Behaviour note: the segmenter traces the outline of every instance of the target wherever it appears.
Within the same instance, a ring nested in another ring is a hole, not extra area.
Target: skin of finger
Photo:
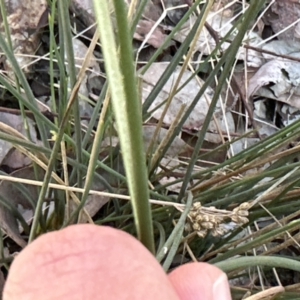
[[[229,286],[226,275],[221,270],[214,266],[206,263],[190,263],[181,266],[173,271],[169,275],[169,279],[181,300],[216,300],[214,299],[223,300],[231,300]],[[218,284],[221,280],[225,281],[225,289],[223,283],[223,288],[218,290]]]
[[[74,225],[59,231],[45,234],[26,247],[15,259],[10,269],[3,295],[4,300],[22,299],[26,300],[45,299],[68,299],[72,300],[81,299],[179,299],[168,278],[159,264],[152,255],[141,243],[125,232],[108,227],[85,224],[87,225]]]

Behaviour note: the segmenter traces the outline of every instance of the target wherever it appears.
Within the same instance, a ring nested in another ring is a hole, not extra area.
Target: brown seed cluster
[[[199,237],[205,237],[209,233],[216,237],[225,235],[229,230],[223,225],[233,221],[237,226],[241,226],[249,222],[247,217],[249,214],[248,209],[252,206],[246,202],[233,209],[233,211],[221,210],[214,207],[203,207],[199,201],[193,204],[187,218],[186,230],[189,232],[196,232]]]

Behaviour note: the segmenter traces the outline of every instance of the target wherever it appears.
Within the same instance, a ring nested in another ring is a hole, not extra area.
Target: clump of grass
[[[16,78],[13,83],[1,73],[0,84],[17,99],[25,123],[27,118],[26,110],[31,110],[43,144],[37,145],[28,138],[11,131],[7,133],[2,125],[0,135],[1,139],[11,142],[16,148],[30,157],[36,170],[45,169],[43,180],[36,178],[35,184],[40,185],[39,196],[34,205],[33,223],[29,225],[29,243],[39,235],[80,221],[82,216],[88,214],[84,209],[90,193],[110,199],[94,217],[86,216],[89,223],[108,224],[137,236],[162,264],[166,272],[175,266],[175,256],[196,261],[209,261],[226,271],[231,279],[244,281],[254,269],[260,270],[264,266],[300,271],[300,264],[295,258],[279,258],[271,255],[296,244],[300,225],[297,219],[300,205],[298,183],[300,163],[296,159],[299,145],[287,150],[286,146],[300,137],[299,126],[297,122],[220,163],[212,165],[206,164],[198,170],[200,162],[207,162],[214,153],[226,152],[234,141],[229,139],[208,153],[202,153],[206,133],[222,91],[230,88],[228,81],[246,32],[263,7],[265,1],[253,1],[236,23],[232,31],[220,41],[216,48],[195,71],[194,76],[204,71],[212,60],[214,65],[195,98],[169,130],[168,137],[154,157],[148,156],[142,140],[143,123],[149,116],[149,108],[175,69],[180,65],[183,73],[191,63],[197,38],[204,26],[213,1],[196,1],[140,72],[144,73],[163,52],[172,38],[192,13],[198,16],[194,26],[169,63],[164,73],[141,107],[139,81],[136,69],[137,65],[132,46],[132,36],[147,1],[132,1],[129,10],[136,13],[127,17],[127,8],[123,1],[115,0],[110,3],[95,1],[95,7],[99,28],[91,42],[80,72],[76,73],[70,18],[68,8],[63,1],[51,1],[51,15],[49,21],[49,35],[50,39],[49,64],[54,121],[49,119],[38,109],[35,97],[7,39],[0,34],[0,47],[12,65]],[[174,176],[173,184],[181,186],[178,192],[170,193],[168,183],[160,184],[157,171],[161,165],[161,161],[170,148],[174,140],[183,130],[184,123],[206,90],[215,84],[214,94],[201,129],[195,135],[196,139],[191,156],[179,162],[185,169],[181,174],[165,167],[159,174],[160,178]],[[78,92],[95,46],[103,55],[107,79],[95,104],[88,125],[84,126],[81,119]],[[104,139],[112,139],[117,134],[120,144],[104,150],[102,146]],[[43,206],[47,198],[51,198],[54,204],[53,212],[43,212]],[[233,288],[233,297],[237,299],[248,292],[248,288],[238,289]],[[167,101],[170,102],[181,87],[179,77]],[[231,46],[219,57],[221,44],[231,38]],[[268,217],[272,220],[268,226],[259,229],[259,220]],[[96,181],[104,186],[103,191],[94,191],[93,186]],[[282,245],[270,250],[267,245],[274,240]],[[19,178],[19,183],[34,184],[25,179]],[[162,120],[156,123],[158,132],[162,124]],[[55,28],[59,29],[59,39],[57,42]],[[1,260],[8,267],[6,257]],[[60,85],[54,85],[58,76]],[[1,179],[12,180],[7,175]],[[114,12],[112,21],[111,6]],[[236,28],[237,34],[231,35]]]

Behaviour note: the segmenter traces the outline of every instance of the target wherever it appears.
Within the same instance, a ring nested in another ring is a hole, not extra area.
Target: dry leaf
[[[171,157],[176,157],[181,154],[187,151],[192,151],[193,149],[186,143],[181,139],[179,137],[175,137],[168,149],[166,153],[166,156]],[[143,138],[146,152],[152,142],[153,137],[154,139],[154,134],[156,130],[156,126],[149,126],[145,125],[147,126],[143,126]],[[160,128],[156,137],[155,141],[153,144],[152,154],[154,152],[161,143],[166,137],[168,133],[168,129]]]
[[[248,97],[252,96],[260,96],[272,99],[283,102],[300,109],[300,103],[299,99],[300,93],[300,63],[296,62],[287,61],[281,60],[271,60],[262,66],[250,80],[248,90]]]
[[[231,30],[232,26],[231,22],[231,18],[226,17],[221,13],[213,13],[209,13],[206,21],[211,27],[219,36],[220,40]],[[203,29],[199,36],[196,44],[195,49],[203,54],[207,55],[211,54],[216,47],[216,41],[210,34],[206,27],[203,27]],[[247,49],[247,51],[241,47],[237,55],[237,59],[246,61],[248,66],[255,67],[259,67],[262,63],[261,54],[255,51],[256,50]],[[195,22],[197,18],[196,16],[191,16],[190,18],[183,27],[174,37],[175,40],[179,42],[184,42],[191,29]],[[260,36],[256,33],[252,31],[245,35],[244,42],[249,45],[256,47],[262,47],[258,45],[262,40]],[[221,48],[224,52],[230,45],[230,42],[223,42]],[[236,35],[237,31],[233,33],[232,39]]]
[[[136,32],[134,34],[134,38],[140,41],[144,41],[146,39],[147,43],[151,45],[155,48],[160,48],[158,47],[162,46],[165,41],[167,36],[164,33],[163,29],[159,28],[161,27],[156,27],[153,31],[149,37],[148,36],[148,35],[154,26],[156,22],[149,20],[140,20],[136,28]]]
[[[18,169],[22,168],[31,164],[33,162],[28,157],[19,151],[15,149],[12,149],[6,156],[1,164],[7,166],[10,168],[15,170]]]
[[[13,149],[12,144],[3,140],[0,140],[0,165],[4,164],[14,169],[15,167],[27,165],[31,162],[18,151]],[[3,112],[0,112],[0,122],[1,122],[17,130],[17,131],[25,136],[27,136],[25,127],[25,123],[22,116]],[[31,119],[27,119],[28,129],[32,141],[36,143],[37,141],[37,136],[33,121]],[[14,155],[13,161],[10,157],[10,160],[8,156],[12,156],[10,155]],[[0,128],[1,130],[1,125]]]
[[[226,132],[228,128],[228,133],[234,133],[235,131],[235,124],[233,116],[231,112],[230,111],[225,113],[225,118],[223,114],[221,114],[215,118],[218,123],[217,123],[221,131]],[[222,142],[223,141],[218,131],[218,128],[215,121],[213,120],[212,120],[209,125],[208,130],[205,135],[205,140],[212,143],[218,144]]]
[[[92,91],[89,88],[89,83],[95,79],[99,78],[101,70],[96,58],[94,55],[91,55],[91,59],[89,61],[88,67],[86,71],[85,76],[83,79],[78,92],[80,109],[80,117],[91,117],[93,111],[93,107],[89,104],[87,100],[89,96]],[[77,76],[81,68],[87,52],[89,48],[85,44],[78,39],[72,39],[74,53]]]
[[[91,218],[95,216],[95,215],[106,203],[110,201],[111,198],[107,196],[97,195],[93,194],[88,196],[84,208]],[[104,185],[100,182],[99,182],[97,178],[94,178],[94,182],[91,188],[91,190],[102,191],[106,191],[107,193],[107,190]],[[81,214],[79,221],[79,223],[84,223],[88,222],[88,218],[87,218],[86,214]],[[105,176],[104,172],[101,174],[104,179],[108,179],[108,184],[109,182],[110,184],[109,179],[112,176]],[[71,210],[75,210],[77,206],[72,201],[71,204]]]
[[[191,152],[193,149],[179,137],[175,137],[175,138],[166,153],[166,156],[175,157],[183,153],[187,152]],[[144,125],[143,128],[143,134],[144,148],[146,152],[152,142],[153,137],[157,127],[150,125]],[[160,129],[152,146],[153,146],[152,152],[153,154],[159,145],[168,134],[168,130],[161,127]],[[118,137],[111,136],[113,137],[108,137],[103,140],[101,144],[102,149],[108,148],[112,148],[116,147],[119,142]]]
[[[268,24],[270,24],[275,34],[281,32],[277,37],[279,40],[283,40],[288,41],[286,40],[294,41],[296,36],[294,31],[297,29],[295,25],[288,29],[285,29],[290,25],[299,19],[300,15],[300,6],[299,1],[291,0],[275,0],[274,2],[264,15],[264,21]]]
[[[0,203],[0,225],[3,231],[21,247],[25,247],[27,243],[25,241],[21,236],[19,230],[18,224],[15,217],[11,211],[7,207]],[[32,206],[25,196],[22,190],[18,189],[18,184],[13,182],[3,180],[0,184],[0,195],[1,199],[5,199],[7,201],[17,209],[19,204],[26,209],[32,209]],[[33,167],[26,167],[10,174],[9,176],[34,180],[36,179]],[[39,190],[37,186],[22,184],[23,188],[25,188],[33,203],[36,203],[39,195]],[[41,168],[39,172],[37,180],[43,180],[44,172]]]
[[[264,45],[263,45],[262,49],[264,50],[273,52],[279,55],[286,55],[300,58],[300,41],[291,41],[277,40],[273,40],[268,43]],[[272,60],[276,58],[272,55],[264,52],[262,54],[264,58],[268,60]]]
[[[12,46],[17,60],[20,66],[24,71],[25,73],[29,71],[29,67],[28,67],[33,59],[32,55],[36,52],[39,41],[39,32],[41,27],[45,26],[45,13],[48,21],[47,10],[47,1],[45,0],[26,1],[18,0],[5,0],[5,6],[7,15],[7,19],[11,35]],[[14,73],[11,65],[9,61],[5,59],[4,64],[4,69],[13,80],[14,78]],[[0,33],[5,34],[4,23],[2,19],[2,14],[0,14]]]
[[[182,106],[189,107],[203,84],[203,80],[199,78],[197,81],[194,77],[178,92],[172,100],[166,115],[163,120],[164,123],[168,125],[172,124],[179,112]],[[205,118],[212,98],[214,94],[213,88],[208,87],[203,95],[198,101],[194,109],[189,116],[183,126],[183,129],[190,130],[197,130],[201,128]],[[168,65],[167,63],[153,63],[144,75],[140,76],[143,80],[142,89],[142,98],[144,102],[155,85],[157,84]],[[175,72],[170,77],[161,91],[148,110],[151,111],[157,108],[152,115],[157,121],[161,116],[164,109],[165,105],[160,105],[167,100],[177,78],[181,70],[181,67],[176,67]],[[190,78],[192,72],[185,70],[181,79],[179,87],[184,84],[186,80]],[[218,103],[217,105],[217,111],[218,109]]]
[[[166,38],[163,29],[159,27],[155,28],[149,37],[148,36],[153,27],[156,22],[160,17],[162,13],[162,7],[160,1],[154,0],[156,1],[148,1],[143,14],[144,19],[141,19],[138,24],[136,30],[134,34],[134,39],[140,41],[144,41],[147,36],[147,43],[151,45],[156,48],[159,48],[164,42]],[[93,7],[93,0],[72,0],[70,8],[83,23],[88,27],[95,25],[96,22],[95,13]],[[94,26],[87,32],[92,36],[95,32],[95,26]],[[131,1],[129,0],[124,0],[128,6]]]
[[[163,13],[163,9],[161,4],[161,0],[152,0],[148,1],[145,8],[143,12],[143,17],[147,20],[158,21],[161,16]],[[129,1],[127,0],[128,3],[132,2],[129,0]]]
[[[168,18],[172,21],[172,23],[176,25],[182,18],[188,10],[189,6],[191,6],[191,0],[163,0],[165,5],[166,9],[168,9],[167,14]]]

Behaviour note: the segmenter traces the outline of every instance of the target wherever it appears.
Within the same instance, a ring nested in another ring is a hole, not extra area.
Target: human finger
[[[191,264],[186,264],[179,267],[169,274],[169,278],[181,300],[231,300],[229,285],[226,274],[216,267],[212,265],[205,263],[189,263]]]
[[[15,259],[11,266],[4,290],[3,299],[8,300],[21,299],[25,300],[56,299],[146,299],[179,299],[165,273],[153,256],[140,242],[125,232],[108,227],[91,225],[72,225],[62,230],[45,234],[26,247]]]

